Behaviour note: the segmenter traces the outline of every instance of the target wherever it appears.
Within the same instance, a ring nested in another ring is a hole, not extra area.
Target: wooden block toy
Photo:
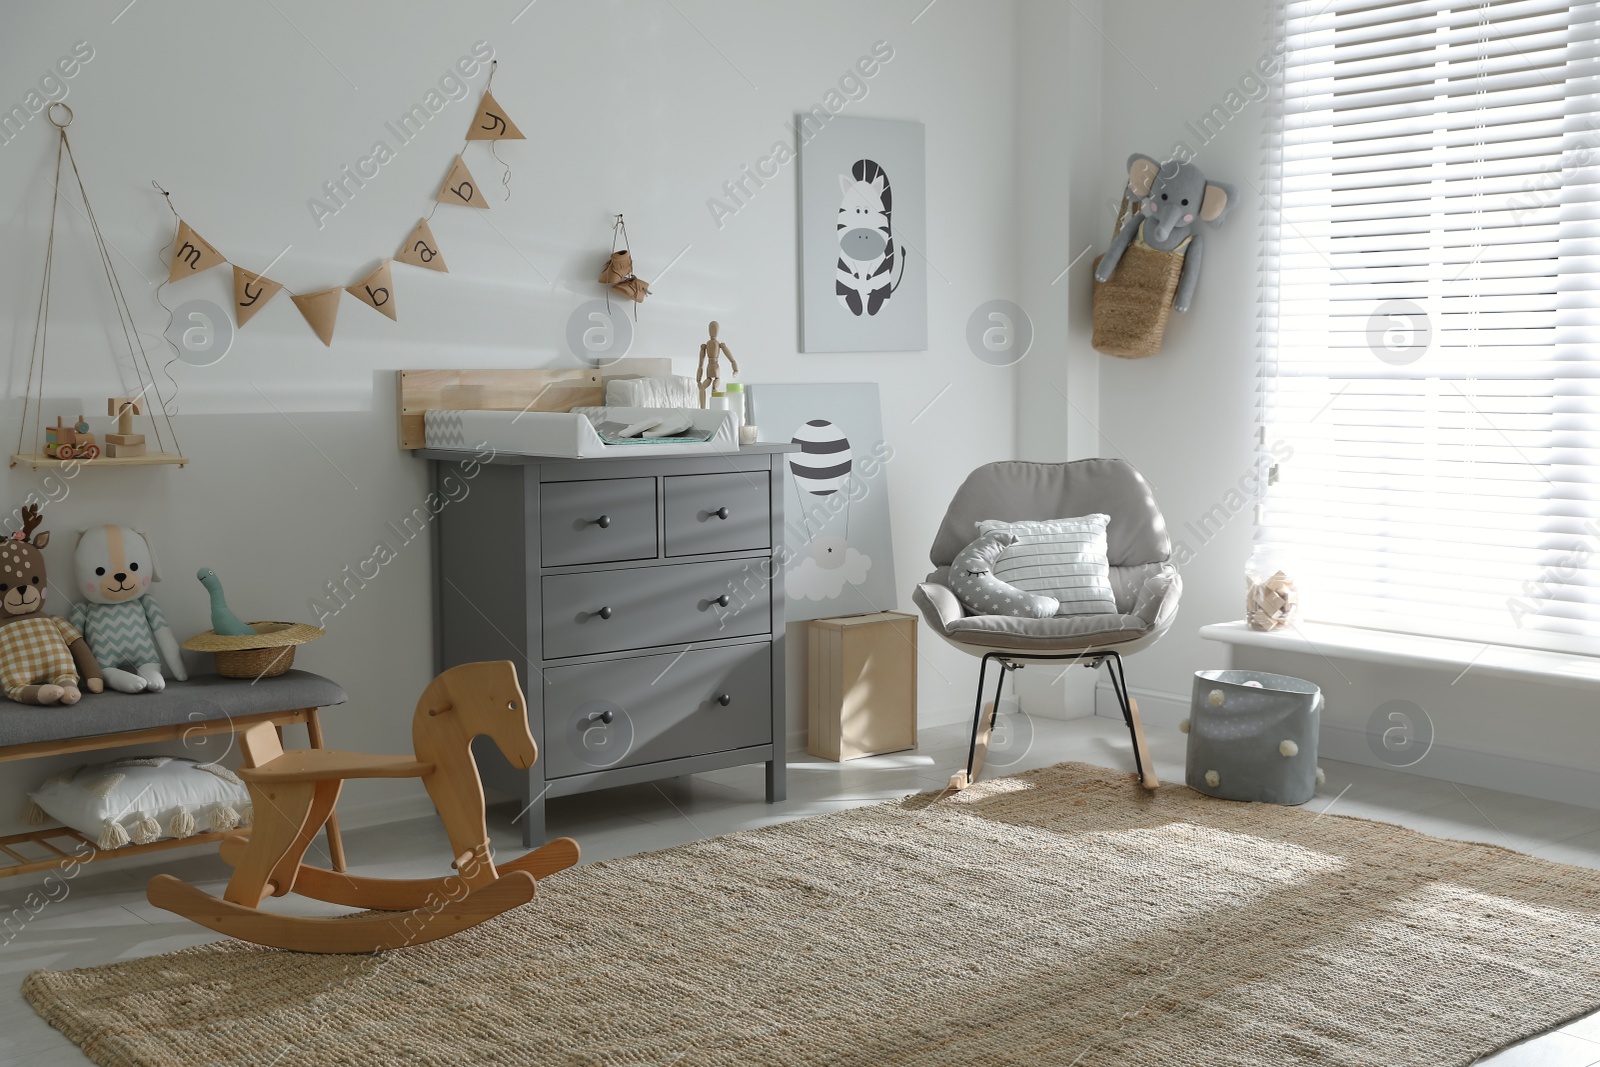
[[[142,441],[136,444],[108,442],[107,447],[107,456],[115,458],[132,458],[147,455],[147,447]]]
[[[121,435],[133,435],[132,416],[145,414],[140,396],[129,398],[108,398],[108,405],[107,414],[118,419],[117,432]]]
[[[105,435],[105,439],[109,444],[118,445],[141,445],[145,443],[145,435],[136,433],[109,433]]]

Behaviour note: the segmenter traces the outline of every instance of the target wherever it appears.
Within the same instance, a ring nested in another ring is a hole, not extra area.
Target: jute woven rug
[[[1219,802],[1174,785],[1146,798],[1125,774],[1067,763],[938,799],[925,795],[574,869],[545,881],[538,901],[461,936],[379,957],[299,956],[230,941],[93,969],[30,974],[23,989],[38,1011],[102,1065],[360,1067],[408,1064],[891,1065],[1012,1064],[1446,1067],[1600,1007],[1600,873],[1536,860],[1494,847],[1445,841],[1386,825],[1293,809]]]

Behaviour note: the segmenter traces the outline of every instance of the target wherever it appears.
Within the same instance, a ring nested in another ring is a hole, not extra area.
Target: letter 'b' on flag
[[[440,202],[468,206],[481,209],[488,209],[490,205],[482,195],[475,180],[458,153],[448,176],[435,199]]]
[[[396,309],[393,294],[390,261],[386,260],[363,280],[346,289],[359,300],[390,318],[396,320]]]

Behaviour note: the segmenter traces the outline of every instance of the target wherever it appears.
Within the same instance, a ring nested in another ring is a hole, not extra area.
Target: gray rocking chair
[[[1158,784],[1135,703],[1128,690],[1121,657],[1151,645],[1172,625],[1181,595],[1182,579],[1170,561],[1171,545],[1164,520],[1145,479],[1130,464],[1118,459],[1088,459],[1065,463],[995,462],[973,471],[954,495],[929,554],[936,569],[916,588],[913,599],[934,631],[962,652],[982,657],[967,766],[950,778],[951,789],[963,789],[977,779],[992,732],[1006,675],[1029,661],[1074,661],[1095,669],[1104,663],[1132,738],[1135,764],[1142,786],[1153,790]],[[978,536],[977,523],[985,518],[1012,521],[1064,518],[1096,513],[1108,514],[1108,557],[1117,613],[1037,619],[967,613],[947,583],[949,567],[956,554]],[[992,703],[984,704],[985,676],[992,659],[1000,668]]]

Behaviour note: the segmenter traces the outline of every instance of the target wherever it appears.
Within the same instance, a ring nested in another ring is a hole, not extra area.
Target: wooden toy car
[[[79,457],[92,460],[99,457],[101,453],[96,437],[89,429],[89,424],[81,414],[74,426],[66,426],[58,415],[55,427],[46,427],[44,451],[48,457],[64,460]]]

